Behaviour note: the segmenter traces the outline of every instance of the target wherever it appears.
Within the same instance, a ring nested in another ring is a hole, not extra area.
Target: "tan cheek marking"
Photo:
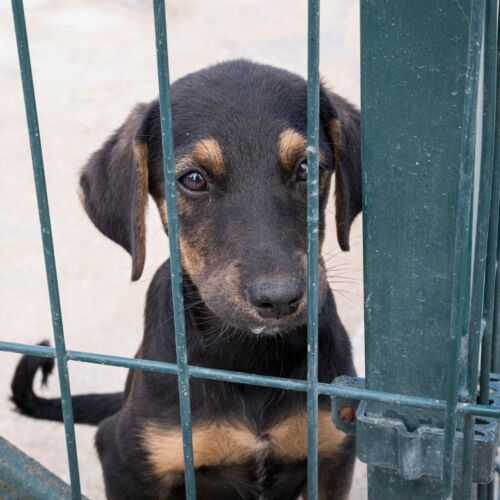
[[[177,172],[186,170],[196,162],[202,162],[205,168],[211,167],[220,173],[223,166],[222,153],[216,140],[210,139],[205,139],[198,142],[195,146],[191,154],[184,156],[177,161],[176,166]],[[205,260],[203,257],[203,245],[201,241],[187,242],[183,237],[181,231],[180,240],[182,263],[184,269],[190,277],[194,277],[201,272],[205,265]],[[192,212],[192,207],[191,203],[183,198],[183,196],[178,196],[177,199],[179,214],[189,216]],[[162,199],[161,208],[159,204],[160,215],[165,227],[167,227],[167,207],[164,199]]]
[[[200,164],[210,170],[213,175],[221,177],[225,174],[225,170],[222,150],[218,142],[212,138],[206,138],[197,142],[193,149],[192,154],[193,159]]]
[[[278,458],[290,460],[299,460],[307,458],[307,418],[305,413],[300,413],[289,418],[272,428],[268,434],[271,444],[271,453]],[[333,423],[329,412],[325,411],[320,411],[318,417],[318,454],[334,454],[342,444],[346,434],[337,429]]]
[[[266,442],[260,440],[249,430],[243,427],[221,424],[213,424],[193,428],[193,450],[195,467],[223,465],[233,463],[239,463],[256,456],[265,450]],[[180,428],[165,428],[151,423],[145,429],[143,435],[143,441],[149,461],[152,465],[155,472],[158,476],[163,476],[173,472],[178,472],[184,469],[182,436]]]
[[[197,247],[188,244],[181,235],[180,243],[182,262],[183,266],[188,274],[191,278],[195,278],[197,274],[199,274],[204,267],[204,260],[201,253]]]

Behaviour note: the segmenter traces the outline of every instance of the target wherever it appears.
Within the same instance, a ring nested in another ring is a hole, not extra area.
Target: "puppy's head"
[[[208,308],[226,323],[244,331],[265,332],[285,331],[306,322],[307,230],[306,208],[307,204],[307,88],[304,79],[285,71],[241,60],[211,67],[178,80],[172,87],[172,108],[183,272],[187,274]],[[136,108],[125,123],[90,160],[82,174],[80,182],[82,200],[89,217],[102,232],[125,248],[132,256],[132,280],[140,278],[145,260],[145,212],[149,193],[154,198],[166,229],[167,222],[163,175],[159,107],[157,101]],[[338,241],[342,250],[348,250],[350,225],[361,209],[359,113],[344,100],[322,88],[320,98],[320,243],[324,236],[325,209],[334,171]],[[324,264],[320,258],[320,306],[326,295],[327,285]]]

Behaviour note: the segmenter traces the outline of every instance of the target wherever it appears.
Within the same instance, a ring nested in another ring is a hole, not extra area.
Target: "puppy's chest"
[[[285,464],[305,460],[307,455],[307,435],[306,412],[301,410],[285,416],[257,433],[254,425],[246,419],[230,419],[204,423],[195,423],[192,430],[193,442],[193,451],[195,467],[215,467],[247,464],[257,466],[268,460]],[[183,471],[184,466],[182,436],[180,428],[174,428],[151,423],[145,427],[143,434],[143,445],[150,464],[158,477],[164,477],[171,473]],[[318,421],[318,432],[319,442],[318,451],[320,455],[334,454],[342,444],[345,434],[338,430],[332,422],[330,412],[320,410]]]

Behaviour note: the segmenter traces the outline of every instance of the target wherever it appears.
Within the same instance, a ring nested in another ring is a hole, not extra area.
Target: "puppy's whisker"
[[[327,280],[332,283],[344,283],[355,284],[359,284],[364,283],[362,279],[350,276],[327,275]]]
[[[170,322],[173,320],[174,316],[173,312],[172,314],[168,315],[166,319],[156,326],[153,330],[155,332],[164,327]],[[196,302],[191,304],[186,305],[183,309],[184,313],[204,303],[202,300],[200,300]]]
[[[358,268],[348,267],[344,265],[332,265],[334,266],[329,266],[324,269],[328,272],[331,271],[348,272],[346,271],[353,272],[360,272],[364,271],[360,268]]]
[[[343,273],[339,273],[331,272],[326,274],[329,279],[345,280],[349,281],[356,282],[362,281],[362,279],[356,276],[353,276],[351,272]]]
[[[343,295],[351,295],[357,298],[361,298],[363,296],[360,294],[349,290],[345,290],[336,288],[332,288],[332,292],[333,291],[336,293]]]
[[[360,244],[361,243],[362,235],[358,235],[353,237],[352,238],[351,236],[349,241],[350,247],[356,246]],[[338,244],[332,247],[327,253],[331,253],[332,251],[336,251],[338,250],[342,252],[343,251]]]

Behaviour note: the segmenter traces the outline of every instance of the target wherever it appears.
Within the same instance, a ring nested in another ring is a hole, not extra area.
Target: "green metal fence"
[[[173,294],[177,364],[67,350],[65,344],[39,128],[22,0],[12,0],[53,324],[55,348],[0,341],[0,350],[57,358],[73,499],[81,497],[67,361],[81,361],[178,375],[185,466],[186,498],[196,499],[188,378],[195,377],[307,392],[308,499],[318,499],[318,394],[333,397],[332,416],[341,428],[357,435],[358,456],[367,463],[370,499],[457,498],[492,498],[500,411],[500,377],[490,371],[500,371],[500,285],[499,274],[500,132],[497,79],[498,57],[498,0],[419,0],[361,0],[362,68],[362,122],[367,380],[342,378],[331,384],[317,382],[318,305],[317,295],[318,263],[319,0],[309,0],[308,39],[308,263],[308,380],[294,380],[190,366],[187,359],[177,211],[164,0],[153,0]],[[344,424],[336,417],[340,403],[347,400],[357,405],[356,424]],[[0,479],[18,477],[0,466]],[[6,454],[19,457],[19,452],[5,444]],[[478,99],[484,110],[478,120]],[[480,143],[481,159],[477,161],[476,148]]]

